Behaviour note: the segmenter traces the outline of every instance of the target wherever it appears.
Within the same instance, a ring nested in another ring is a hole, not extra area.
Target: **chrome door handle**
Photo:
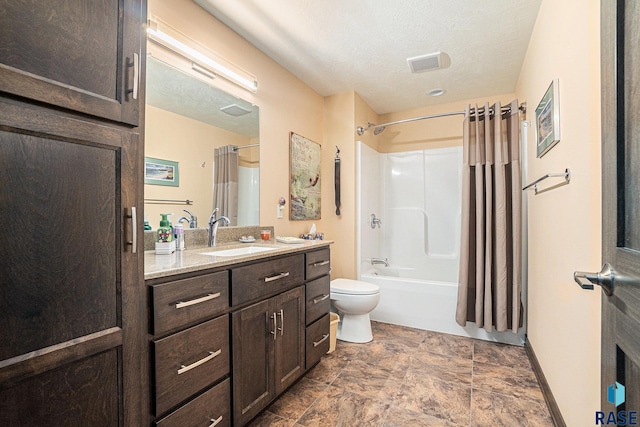
[[[132,233],[132,240],[126,242],[126,244],[132,247],[132,252],[134,255],[137,251],[137,216],[136,207],[130,207],[130,214],[126,208],[125,211],[125,218],[131,219]]]
[[[269,333],[273,335],[273,339],[276,340],[277,338],[277,330],[278,330],[277,326],[277,322],[276,313],[275,312],[271,315],[273,316],[270,316],[273,321],[274,330]]]
[[[280,316],[281,320],[281,327],[276,329],[279,331],[280,331],[280,335],[282,336],[284,331],[284,313],[283,309],[280,309],[279,313],[275,313]]]
[[[612,267],[606,262],[599,273],[595,273],[575,271],[574,274],[574,279],[582,289],[593,290],[595,285],[600,285],[607,296],[612,296],[615,278],[615,273]]]
[[[139,74],[140,68],[140,61],[138,53],[133,53],[133,58],[131,64],[133,68],[133,76],[132,89],[129,89],[127,92],[131,94],[133,99],[137,100],[138,97],[140,73]]]

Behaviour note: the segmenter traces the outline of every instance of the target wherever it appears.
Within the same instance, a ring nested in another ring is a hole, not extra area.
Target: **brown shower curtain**
[[[514,99],[508,113],[500,114],[502,106],[498,103],[491,107],[487,102],[483,108],[467,106],[464,124],[462,194],[462,225],[458,296],[456,322],[464,327],[467,321],[475,322],[476,326],[491,331],[494,326],[497,331],[511,330],[516,333],[521,323],[521,183],[518,104]],[[491,108],[497,114],[486,114]]]
[[[235,146],[229,145],[214,149],[214,208],[219,208],[218,216],[226,216],[230,221],[230,225],[237,225],[238,209],[238,153],[234,149]]]

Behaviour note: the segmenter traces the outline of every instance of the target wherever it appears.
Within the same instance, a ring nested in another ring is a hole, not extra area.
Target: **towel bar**
[[[163,199],[144,199],[145,204],[146,203],[157,204],[182,204],[189,205],[194,204],[192,200],[185,200]]]
[[[565,182],[559,185],[567,185],[570,181],[570,171],[568,167],[563,173],[549,173],[541,177],[529,184],[522,188],[523,191],[533,188],[536,194],[538,194],[537,184],[549,178],[558,177],[564,177]]]

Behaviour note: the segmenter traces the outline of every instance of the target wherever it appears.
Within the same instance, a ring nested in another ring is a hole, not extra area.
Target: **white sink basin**
[[[210,252],[205,252],[201,254],[208,255],[226,257],[233,257],[237,256],[250,255],[254,254],[273,250],[277,249],[276,247],[262,246],[247,246],[238,248],[223,250],[218,250]]]

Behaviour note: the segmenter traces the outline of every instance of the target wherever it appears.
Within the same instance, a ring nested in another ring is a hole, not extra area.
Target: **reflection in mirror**
[[[209,216],[215,207],[232,221],[230,225],[259,225],[259,112],[257,106],[228,94],[196,77],[149,56],[147,60],[147,70],[145,134],[145,156],[178,163],[179,186],[144,184],[145,215],[154,229],[158,227],[161,213],[172,213],[171,221],[175,224],[183,217],[190,217],[183,209],[187,210],[198,218],[198,227],[206,229]],[[189,222],[183,220],[184,228],[189,227]],[[151,198],[163,202],[150,202]],[[188,199],[192,204],[185,204]]]

